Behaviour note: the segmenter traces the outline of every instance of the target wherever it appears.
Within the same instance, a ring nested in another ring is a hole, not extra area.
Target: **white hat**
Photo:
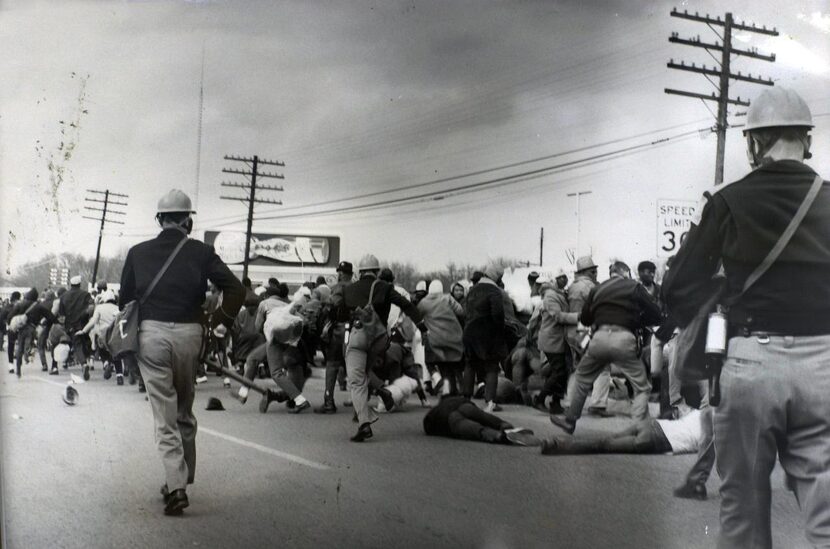
[[[254,289],[254,293],[258,296],[260,296],[266,292],[266,288],[263,286],[258,286],[258,287]]]
[[[70,278],[70,285],[75,286],[77,286],[81,284],[81,280],[82,280],[80,275],[76,275]]]
[[[546,276],[542,275],[538,277],[535,282],[538,284],[542,284],[549,283],[550,281],[550,279]]]
[[[443,283],[439,280],[432,280],[429,285],[428,293],[433,294],[444,294]]]
[[[416,283],[415,292],[421,291],[427,291],[427,288],[426,281],[422,280]]]

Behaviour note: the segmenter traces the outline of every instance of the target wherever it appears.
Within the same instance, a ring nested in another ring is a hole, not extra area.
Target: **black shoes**
[[[122,386],[124,383],[123,375],[117,373],[116,380],[118,386]]]
[[[321,414],[333,414],[337,412],[336,406],[333,400],[325,400],[322,405],[314,409],[314,413]]]
[[[567,433],[572,435],[575,430],[576,422],[570,419],[563,415],[553,414],[549,416],[550,422],[559,427]]]
[[[703,501],[707,499],[707,493],[705,484],[699,483],[694,484],[686,482],[681,486],[677,488],[673,491],[673,495],[679,498],[700,500]]]
[[[288,410],[288,413],[294,414],[298,414],[307,409],[311,407],[311,405],[307,400],[302,403],[303,404],[296,405],[292,408]]]
[[[170,516],[176,516],[181,515],[184,509],[189,506],[189,502],[186,493],[185,489],[178,489],[169,493],[166,499],[166,503],[164,509],[164,514]]]
[[[382,401],[387,412],[391,412],[395,408],[395,404],[394,399],[391,393],[387,388],[381,388],[376,391],[378,396]]]
[[[105,380],[109,380],[111,378],[114,368],[112,364],[108,363],[107,362],[104,366],[103,372],[103,376]]]
[[[53,366],[49,374],[50,375],[59,375],[59,371],[57,367],[55,366]]]
[[[363,423],[359,428],[356,434],[349,439],[353,442],[362,442],[372,437],[373,433],[371,427],[369,423]]]

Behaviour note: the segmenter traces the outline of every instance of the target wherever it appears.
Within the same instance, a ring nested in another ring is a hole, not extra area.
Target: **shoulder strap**
[[[139,305],[143,305],[143,304],[154,289],[173,261],[189,238],[185,237],[179,243],[167,259],[165,263],[155,277],[139,301]]]
[[[803,219],[813,203],[823,184],[823,179],[817,175],[804,200],[787,227],[775,245],[762,262],[749,276],[746,280],[742,290],[735,300],[741,297],[772,265],[789,242]]]
[[[367,306],[371,305],[373,300],[373,295],[375,287],[378,283],[380,279],[377,279],[373,281],[370,291],[370,293],[368,301]]]

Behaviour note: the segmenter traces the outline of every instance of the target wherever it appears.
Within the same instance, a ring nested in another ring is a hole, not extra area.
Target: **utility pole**
[[[576,197],[577,205],[576,209],[577,225],[577,236],[575,254],[575,258],[580,257],[580,246],[581,224],[581,196],[592,194],[592,191],[579,191],[581,192],[569,193],[566,195],[569,197]]]
[[[543,256],[544,234],[544,229],[543,226],[540,230],[540,249],[539,262],[540,268],[543,264]]]
[[[128,195],[111,192],[108,189],[103,191],[90,189],[86,191],[92,195],[85,198],[85,202],[96,203],[100,203],[104,207],[84,206],[86,210],[101,212],[100,217],[82,216],[84,218],[100,222],[98,241],[92,279],[93,285],[97,280],[97,276],[99,264],[102,239],[104,229],[106,223],[120,224],[123,225],[123,222],[108,218],[108,215],[125,215],[125,212],[111,208],[111,206],[127,206],[126,201],[120,202],[116,200],[112,200],[111,197],[127,199]],[[103,194],[103,200],[98,198]]]
[[[688,65],[681,61],[678,65],[672,58],[667,65],[669,68],[703,74],[716,89],[718,93],[709,95],[667,88],[663,89],[665,93],[695,98],[705,101],[713,101],[718,103],[715,131],[717,135],[717,145],[715,175],[715,185],[723,182],[723,173],[726,131],[728,127],[728,105],[750,106],[749,101],[742,100],[740,96],[734,99],[729,97],[729,81],[735,80],[770,86],[774,85],[773,81],[749,74],[743,75],[740,71],[736,74],[730,72],[731,55],[742,56],[771,62],[775,61],[775,54],[766,55],[759,53],[756,48],[745,50],[732,48],[732,31],[738,30],[773,36],[780,35],[776,29],[767,29],[765,25],[760,28],[753,24],[747,25],[742,21],[738,23],[734,21],[732,13],[727,12],[724,19],[719,16],[712,18],[708,16],[700,16],[697,12],[690,14],[685,10],[681,13],[675,8],[670,12],[671,16],[706,24],[722,40],[722,44],[717,41],[710,43],[701,42],[699,35],[693,38],[685,39],[680,38],[677,32],[672,32],[669,42],[701,48],[705,49],[720,67],[709,68],[704,65],[698,66],[694,63]],[[720,61],[712,54],[712,50],[721,52]],[[714,26],[723,27],[723,37],[718,32]],[[718,78],[717,85],[709,76]]]
[[[250,167],[250,171],[223,168],[223,173],[250,176],[250,183],[222,182],[221,186],[240,188],[248,190],[248,197],[220,196],[221,199],[247,202],[248,211],[243,271],[243,278],[247,278],[250,253],[250,246],[252,235],[252,226],[255,203],[262,203],[282,205],[281,201],[266,199],[256,198],[256,190],[283,191],[283,187],[269,185],[257,184],[257,177],[284,179],[284,175],[267,172],[260,172],[258,168],[262,165],[285,167],[283,162],[264,160],[255,155],[251,158],[230,156],[225,155],[224,160],[245,163],[246,167]]]

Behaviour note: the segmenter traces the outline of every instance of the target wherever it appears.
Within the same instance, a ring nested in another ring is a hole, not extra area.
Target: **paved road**
[[[347,441],[355,429],[349,408],[341,408],[336,416],[290,415],[278,403],[265,415],[258,413],[256,398],[244,406],[232,399],[215,376],[197,389],[196,409],[199,422],[197,478],[188,492],[191,504],[183,517],[164,517],[158,490],[163,481],[160,461],[155,451],[150,406],[135,387],[102,380],[99,367],[90,381],[79,386],[80,404],[70,409],[59,398],[68,376],[51,377],[30,366],[20,381],[4,372],[0,376],[0,412],[3,444],[4,530],[7,548],[18,549],[66,547],[288,547],[385,548],[422,547],[547,548],[612,547],[713,548],[718,524],[717,477],[709,481],[710,499],[706,503],[674,499],[670,493],[691,463],[692,456],[541,456],[538,450],[426,437],[421,430],[422,408],[412,401],[400,412],[384,415],[375,427],[375,438],[360,445]],[[804,547],[801,518],[777,468],[774,478],[774,539],[777,547]],[[544,435],[555,433],[544,414],[518,406],[507,406],[502,415],[514,424],[525,425]],[[625,419],[584,419],[579,428],[607,433],[626,425]],[[322,372],[317,370],[305,392],[316,405],[322,399]],[[220,397],[227,411],[204,411],[208,397]],[[347,393],[337,393],[338,404]]]

